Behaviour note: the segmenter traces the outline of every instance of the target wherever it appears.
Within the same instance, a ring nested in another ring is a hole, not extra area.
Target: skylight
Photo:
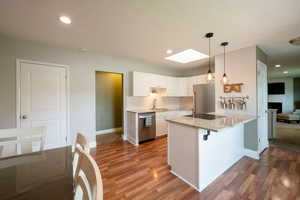
[[[188,49],[188,50],[183,51],[179,53],[166,57],[165,59],[168,60],[181,63],[184,64],[192,62],[203,59],[208,57],[208,55],[201,53],[192,49]]]

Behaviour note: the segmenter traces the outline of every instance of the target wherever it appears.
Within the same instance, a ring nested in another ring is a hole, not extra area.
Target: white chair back
[[[75,152],[79,155],[78,159],[78,163],[75,174],[74,181],[74,190],[75,188],[74,196],[75,194],[74,199],[77,200],[103,200],[103,185],[99,167],[97,165],[94,159],[87,153],[81,150],[80,148],[76,147]]]
[[[77,148],[78,148],[87,153],[88,155],[90,151],[90,149],[89,144],[87,138],[83,135],[85,134],[79,133],[77,133],[74,146],[73,161],[73,175],[75,178],[75,172],[77,168],[78,159],[79,155],[78,154],[75,150]]]
[[[77,133],[75,143],[75,148],[78,147],[82,148],[81,149],[87,153],[91,152],[90,151],[89,143],[87,139],[84,134],[81,133]]]
[[[34,127],[32,128],[27,128],[5,129],[0,129],[0,157],[12,156],[15,155],[20,154],[29,153],[33,152],[33,146],[35,143],[39,143],[39,145],[36,150],[41,152],[44,148],[45,138],[47,130],[47,128],[45,127]]]

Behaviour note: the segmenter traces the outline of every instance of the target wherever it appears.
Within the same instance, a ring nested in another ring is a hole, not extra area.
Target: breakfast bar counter
[[[171,173],[172,173],[199,191],[203,190],[212,182],[245,155],[244,140],[244,124],[256,119],[256,116],[231,114],[216,114],[206,114],[198,116],[186,116],[166,119],[169,123],[168,148],[168,163],[171,167]]]

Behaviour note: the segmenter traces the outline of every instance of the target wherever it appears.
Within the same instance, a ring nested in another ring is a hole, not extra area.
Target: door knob
[[[27,115],[22,115],[22,119],[27,119]]]

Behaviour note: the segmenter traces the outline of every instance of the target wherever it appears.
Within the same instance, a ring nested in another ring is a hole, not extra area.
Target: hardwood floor
[[[116,131],[112,133],[100,135],[97,135],[96,138],[97,145],[111,144],[111,143],[119,141],[123,141],[122,137],[123,131],[121,130],[117,131]]]
[[[276,138],[272,138],[271,141],[272,144],[277,145],[283,148],[293,149],[294,150],[300,152],[300,124],[291,124],[279,122],[277,124],[277,131]]]
[[[159,200],[163,199],[174,200],[227,200],[232,199],[236,200],[245,199],[270,200],[300,200],[300,153],[292,152],[274,147],[269,148],[262,154],[262,158],[258,161],[247,157],[243,158],[214,182],[206,188],[203,192],[199,193],[169,172],[169,167],[167,164],[167,138],[163,138],[151,142],[145,143],[137,147],[127,143],[117,142],[111,144],[98,146],[91,152],[101,170],[104,187],[104,200],[136,200],[140,199],[145,200]]]

